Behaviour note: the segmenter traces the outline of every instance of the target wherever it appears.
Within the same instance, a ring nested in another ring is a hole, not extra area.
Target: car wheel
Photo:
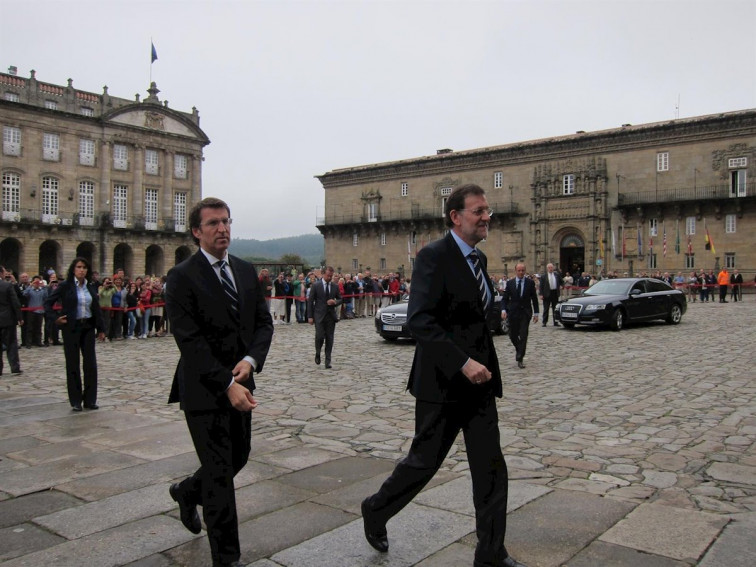
[[[616,309],[612,315],[610,322],[610,328],[614,331],[619,331],[622,329],[624,321],[624,314],[621,309]]]
[[[568,323],[562,322],[563,327],[566,329],[574,329],[575,325],[574,323]]]
[[[682,311],[679,305],[673,304],[670,310],[670,312],[666,320],[667,324],[680,324],[682,316]]]

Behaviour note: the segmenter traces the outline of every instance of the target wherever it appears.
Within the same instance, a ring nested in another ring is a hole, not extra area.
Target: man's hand
[[[476,384],[481,384],[490,380],[492,376],[491,372],[483,365],[476,361],[470,358],[462,368],[462,372],[471,383]]]
[[[62,315],[57,318],[55,322],[59,326],[67,324],[67,317],[66,315]]]
[[[308,323],[312,325],[313,323],[314,325],[314,320],[311,316],[309,319],[308,317]]]
[[[97,337],[100,342],[105,342],[106,338],[106,336],[104,332],[100,332]]]
[[[533,317],[533,322],[536,323],[537,323],[539,315],[538,314],[534,314]]]
[[[242,360],[233,368],[232,373],[235,382],[244,382],[250,377],[252,370],[252,366],[247,360]]]
[[[502,311],[501,314],[501,318],[502,320],[506,320],[507,318],[507,313],[506,311]]]
[[[233,407],[239,411],[250,411],[256,408],[258,404],[250,391],[236,382],[233,382],[226,392],[229,400]]]

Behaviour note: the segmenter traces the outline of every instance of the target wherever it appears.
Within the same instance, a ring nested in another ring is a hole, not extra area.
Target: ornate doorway
[[[585,269],[585,249],[583,239],[578,235],[573,233],[562,238],[560,245],[560,270],[563,274],[567,271],[574,276],[577,272],[579,276]]]

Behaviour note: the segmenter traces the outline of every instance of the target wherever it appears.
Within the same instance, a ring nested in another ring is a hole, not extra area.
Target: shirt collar
[[[469,255],[476,248],[471,247],[458,236],[454,231],[450,231],[450,233],[454,239],[458,246],[464,257],[467,258]]]
[[[224,258],[217,258],[203,249],[201,247],[200,249],[201,251],[211,265],[214,266],[220,261],[225,261],[228,265],[228,254],[226,254]]]

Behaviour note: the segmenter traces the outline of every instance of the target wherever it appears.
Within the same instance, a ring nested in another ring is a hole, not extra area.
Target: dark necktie
[[[522,295],[522,289],[521,285],[522,283],[522,279],[518,279],[517,282],[517,293],[518,297],[521,297]]]
[[[326,283],[326,289],[325,287],[326,295],[326,299],[328,299],[330,295],[330,283]]]
[[[476,251],[473,250],[469,255],[469,257],[473,264],[474,274],[476,278],[484,309],[487,313],[490,304],[489,299],[488,290],[482,270],[480,266],[480,259]]]
[[[230,301],[233,310],[238,316],[238,308],[239,300],[237,291],[226,269],[227,264],[223,259],[217,263],[220,269],[221,280],[224,290]]]

